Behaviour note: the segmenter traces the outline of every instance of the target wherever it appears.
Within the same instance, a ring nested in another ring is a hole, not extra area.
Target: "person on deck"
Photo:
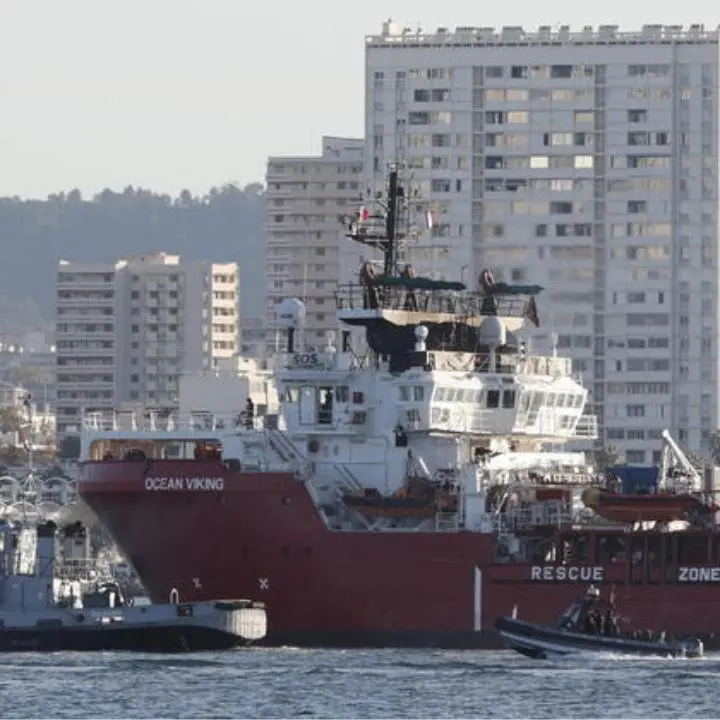
[[[414,289],[408,288],[405,299],[404,308],[406,310],[410,310],[417,311],[417,301]],[[406,279],[411,279],[416,276],[414,270],[410,264],[406,264],[400,274],[400,277]]]
[[[377,278],[375,270],[370,262],[365,262],[362,266],[359,273],[360,279],[360,283],[364,286],[363,291],[363,309],[377,309],[378,305],[378,293],[376,284]]]

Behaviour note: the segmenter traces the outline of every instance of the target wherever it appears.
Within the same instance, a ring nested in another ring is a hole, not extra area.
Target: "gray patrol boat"
[[[264,604],[245,600],[224,600],[183,604],[174,590],[168,604],[135,605],[126,599],[119,585],[111,580],[96,579],[73,571],[73,565],[57,563],[58,527],[52,520],[41,523],[0,523],[0,651],[64,651],[116,650],[148,652],[174,652],[228,649],[249,644],[265,637],[268,628]]]

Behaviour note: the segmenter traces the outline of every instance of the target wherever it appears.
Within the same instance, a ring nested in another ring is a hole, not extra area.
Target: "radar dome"
[[[417,340],[421,341],[425,341],[429,334],[428,328],[424,325],[420,325],[415,328],[414,333]]]
[[[479,330],[479,339],[481,344],[491,347],[501,347],[507,344],[507,330],[502,320],[496,316],[486,316]]]
[[[280,303],[277,310],[277,318],[280,325],[284,327],[297,327],[303,324],[305,319],[306,311],[304,303],[300,300],[296,298],[287,298]]]

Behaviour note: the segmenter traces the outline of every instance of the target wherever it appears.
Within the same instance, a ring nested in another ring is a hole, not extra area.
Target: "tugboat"
[[[88,592],[83,592],[83,583],[64,568],[56,568],[56,547],[57,526],[51,520],[37,525],[0,523],[0,651],[63,651],[114,650],[152,652],[168,652],[228,649],[262,639],[266,633],[266,616],[264,605],[244,600],[180,603],[177,591],[172,592],[170,604],[134,606],[126,600],[116,582],[101,583]]]
[[[655,633],[648,630],[621,630],[622,619],[616,614],[614,601],[607,602],[601,599],[599,588],[590,585],[585,597],[574,601],[552,627],[517,620],[517,607],[511,617],[499,617],[494,624],[508,647],[532,659],[546,659],[552,655],[566,655],[579,652],[605,652],[651,656],[696,658],[703,657],[704,651],[703,643],[696,637],[677,641],[668,639],[665,632]]]

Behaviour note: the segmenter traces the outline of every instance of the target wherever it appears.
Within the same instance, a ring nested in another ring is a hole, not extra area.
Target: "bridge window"
[[[292,403],[296,403],[298,400],[298,387],[290,385],[286,387],[284,392],[283,399],[285,402]]]
[[[502,404],[503,408],[510,409],[514,407],[515,403],[515,390],[504,390],[503,393]]]
[[[490,409],[495,409],[499,407],[500,399],[500,390],[487,390],[487,407]]]
[[[447,394],[446,389],[441,387],[437,387],[434,392],[434,399],[437,401],[445,401]]]
[[[419,402],[424,400],[424,386],[413,386],[413,393],[414,401]]]
[[[335,390],[335,396],[336,402],[341,403],[347,403],[349,400],[349,390],[348,386],[337,386]]]
[[[410,390],[410,386],[400,386],[399,389],[400,402],[409,402],[411,399]]]

